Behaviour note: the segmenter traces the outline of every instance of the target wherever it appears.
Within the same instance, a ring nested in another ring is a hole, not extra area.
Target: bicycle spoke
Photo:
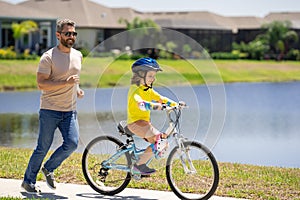
[[[112,137],[106,136],[95,138],[89,145],[88,145],[84,152],[82,160],[83,168],[84,175],[88,183],[93,189],[102,194],[112,195],[121,192],[129,183],[131,178],[130,174],[127,169],[130,164],[130,159],[128,153],[122,153],[118,156],[112,157],[113,156],[120,151],[120,146],[123,144],[117,139]],[[104,166],[104,160],[106,164]]]

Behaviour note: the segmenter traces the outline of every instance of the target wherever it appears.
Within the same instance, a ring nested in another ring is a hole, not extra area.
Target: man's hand
[[[79,99],[84,97],[84,91],[80,88],[78,86],[77,91],[77,96]]]
[[[79,84],[80,83],[80,79],[78,75],[71,75],[73,76],[69,76],[66,81],[68,82],[66,83],[72,85],[75,84]]]

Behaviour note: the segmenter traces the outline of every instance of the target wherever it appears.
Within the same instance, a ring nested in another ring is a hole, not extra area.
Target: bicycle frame
[[[179,119],[181,115],[181,111],[182,107],[170,107],[166,108],[166,113],[169,120],[169,126],[166,131],[166,133],[168,136],[168,142],[170,142],[171,138],[170,136],[173,136],[175,138],[176,144],[179,148],[178,148],[181,154],[180,158],[184,169],[185,173],[195,173],[196,171],[193,165],[189,154],[186,150],[183,144],[183,142],[188,141],[178,132],[180,131],[179,126]],[[127,141],[127,144],[125,144],[121,147],[119,151],[106,160],[101,163],[102,167],[106,168],[107,169],[116,169],[121,170],[135,174],[132,169],[128,166],[120,165],[115,163],[123,154],[127,153],[127,152],[131,154],[131,161],[132,163],[137,160],[138,160],[139,156],[147,149],[142,149],[138,150],[134,142],[134,141],[133,137],[131,140]],[[151,163],[151,162],[154,158],[159,159],[159,152],[155,152],[153,156],[148,160],[147,165]],[[174,121],[171,117],[171,113],[174,112],[176,117]],[[187,164],[185,161],[182,155],[186,155],[187,159]]]
[[[202,200],[207,199],[213,195],[217,188],[219,181],[219,173],[217,161],[210,150],[204,145],[199,142],[187,139],[180,132],[180,123],[181,109],[186,106],[180,105],[172,108],[169,107],[165,108],[166,113],[169,120],[169,125],[166,130],[168,144],[173,143],[167,156],[165,156],[167,146],[161,148],[164,152],[156,150],[146,164],[147,166],[155,159],[161,159],[163,154],[167,165],[165,165],[166,179],[172,191],[181,199],[193,199]],[[124,190],[132,179],[138,180],[149,175],[142,174],[139,170],[136,170],[134,166],[146,149],[141,149],[136,146],[135,137],[140,138],[132,133],[127,129],[126,121],[121,121],[117,127],[121,135],[127,135],[126,143],[115,137],[107,135],[97,137],[90,142],[84,151],[82,159],[82,167],[84,176],[90,186],[96,191],[105,195],[114,195]],[[160,141],[162,145],[167,141]]]
[[[175,137],[176,145],[179,147],[178,150],[180,153],[180,159],[183,167],[186,174],[191,174],[196,173],[196,170],[192,162],[192,160],[190,156],[189,151],[187,151],[185,145],[184,147],[184,142],[188,140],[181,134],[180,133],[179,123],[179,119],[181,115],[181,107],[179,107],[178,111],[174,110],[174,108],[169,108],[171,109],[167,110],[167,115],[169,119],[169,126],[167,130],[171,130],[170,133],[166,133],[169,135],[173,135]],[[175,121],[171,119],[171,111],[174,111],[176,116],[176,117]],[[186,155],[188,164],[188,166],[183,157],[184,153]],[[189,168],[190,166],[190,170]]]
[[[135,157],[141,154],[146,150],[144,149],[138,150],[135,145],[133,141],[131,144],[123,145],[118,152],[113,155],[108,159],[104,161],[101,163],[102,167],[103,167],[107,169],[115,169],[122,170],[127,172],[131,172],[132,170],[127,166],[116,164],[115,163],[122,155],[128,152],[130,153],[131,152],[133,157],[134,155]],[[133,158],[130,159],[133,160]]]

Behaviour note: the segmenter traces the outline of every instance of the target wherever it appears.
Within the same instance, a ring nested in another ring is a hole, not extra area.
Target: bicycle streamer
[[[162,138],[162,134],[160,134],[156,136],[156,140],[155,144],[151,144],[150,147],[151,145],[152,150],[156,156],[157,159],[157,155],[159,158],[166,156],[165,155],[167,151],[168,145],[169,147],[168,142],[168,140]],[[156,153],[157,151],[158,153],[158,154]]]

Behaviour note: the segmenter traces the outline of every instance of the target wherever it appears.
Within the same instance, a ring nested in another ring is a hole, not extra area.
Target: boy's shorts
[[[130,124],[128,124],[128,129],[135,134],[140,137],[145,139],[147,141],[153,143],[147,138],[152,138],[154,136],[161,134],[160,130],[159,132],[155,127],[154,128],[150,122],[142,120],[139,120]]]

